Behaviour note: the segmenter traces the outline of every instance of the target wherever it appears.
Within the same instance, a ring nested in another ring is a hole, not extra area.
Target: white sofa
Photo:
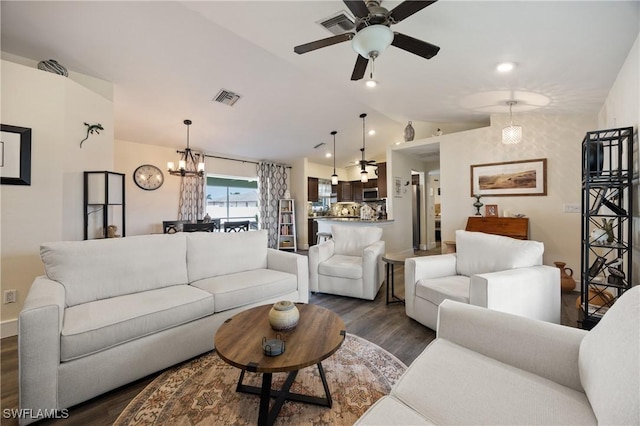
[[[385,243],[382,239],[382,228],[378,227],[338,225],[332,225],[332,239],[310,247],[309,252],[309,280],[310,291],[353,297],[371,300],[375,298],[384,280],[384,269],[382,258],[385,252]]]
[[[215,331],[229,317],[250,307],[285,300],[308,303],[308,259],[304,256],[268,248],[267,232],[263,230],[239,233],[185,233],[139,236],[116,239],[44,243],[40,249],[47,276],[37,277],[31,288],[19,317],[19,390],[20,408],[30,410],[34,417],[44,410],[67,408],[137,379],[213,349]],[[29,416],[20,420],[24,425],[34,420]]]
[[[456,253],[412,258],[405,260],[405,303],[407,315],[435,331],[439,304],[448,299],[554,323],[560,323],[561,305],[560,272],[558,268],[541,264],[545,245],[541,242],[514,239],[507,237],[476,232],[456,230]]]
[[[358,421],[358,425],[488,424],[493,425],[640,425],[640,287],[634,287],[622,296],[590,332],[494,311],[449,300],[440,305],[437,337],[410,366],[388,395],[377,401]]]

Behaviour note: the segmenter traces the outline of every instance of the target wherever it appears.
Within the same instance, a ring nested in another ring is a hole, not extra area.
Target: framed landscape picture
[[[546,166],[547,158],[542,159],[536,159],[506,162],[471,165],[471,171],[470,175],[471,179],[470,191],[471,195],[478,194],[485,196],[542,196],[547,194],[546,181]]]
[[[27,128],[2,124],[0,131],[0,183],[7,185],[30,185],[31,169],[31,129]]]

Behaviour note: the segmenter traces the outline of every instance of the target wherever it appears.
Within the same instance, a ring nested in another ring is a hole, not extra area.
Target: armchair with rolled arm
[[[430,328],[435,330],[439,305],[447,299],[553,323],[559,323],[561,307],[560,290],[560,269],[542,264],[544,245],[540,242],[515,239],[496,235],[458,230],[456,234],[457,253],[406,259],[405,267],[405,302],[407,315]]]
[[[385,252],[385,243],[382,239],[382,227],[332,225],[332,239],[309,248],[309,266],[310,270],[309,283],[310,291],[360,298],[370,300],[374,300],[384,280],[382,256]]]

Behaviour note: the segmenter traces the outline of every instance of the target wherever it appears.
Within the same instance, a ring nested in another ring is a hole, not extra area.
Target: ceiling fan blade
[[[344,0],[345,4],[356,17],[361,18],[368,16],[369,12],[368,8],[363,0],[358,0],[352,1],[348,0]]]
[[[440,47],[394,31],[394,38],[391,44],[396,47],[425,58],[429,59],[436,55],[440,49]]]
[[[342,34],[318,40],[308,43],[294,47],[294,52],[298,54],[302,54],[325,47],[351,40],[355,35],[352,33],[345,33]]]
[[[423,9],[432,4],[438,0],[428,1],[412,1],[405,1],[397,6],[391,11],[389,15],[392,20],[392,22],[396,23],[401,21]]]
[[[365,74],[369,59],[365,58],[360,55],[357,55],[357,58],[351,78],[352,81],[359,80],[363,78]]]

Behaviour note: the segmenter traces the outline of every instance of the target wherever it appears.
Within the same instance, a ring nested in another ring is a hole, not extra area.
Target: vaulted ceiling
[[[387,146],[402,141],[403,130],[409,120],[413,122],[418,138],[430,136],[431,123],[463,127],[487,122],[490,112],[507,112],[506,99],[517,99],[514,114],[534,110],[552,114],[597,114],[640,29],[640,1],[468,1],[440,0],[396,25],[392,29],[442,47],[437,56],[427,60],[391,46],[375,62],[375,78],[381,84],[373,90],[349,79],[357,56],[348,41],[301,55],[293,53],[294,46],[333,35],[316,22],[348,8],[341,1],[269,1],[123,2],[1,1],[1,51],[35,60],[56,59],[70,70],[114,83],[115,134],[117,139],[180,148],[185,144],[184,118],[191,118],[191,147],[228,156],[286,162],[305,156],[318,163],[332,163],[323,156],[332,146],[330,131],[337,130],[337,164],[343,167],[359,157],[362,140],[361,112],[367,113],[367,127],[376,129],[376,135],[366,137],[367,158],[383,155]],[[211,101],[222,88],[242,95],[233,107]],[[504,60],[516,63],[516,69],[507,75],[496,72],[496,65]],[[381,4],[390,10],[401,2],[384,0]],[[322,141],[327,145],[314,149]]]

